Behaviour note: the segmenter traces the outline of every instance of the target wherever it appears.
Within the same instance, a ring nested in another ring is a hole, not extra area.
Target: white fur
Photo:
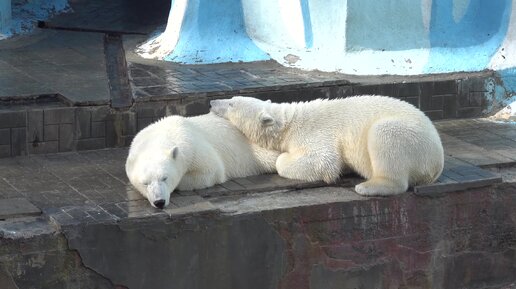
[[[237,127],[253,142],[269,149],[278,150],[282,153],[275,164],[279,174],[284,177],[311,181],[320,180],[330,183],[335,181],[341,173],[353,170],[368,180],[354,187],[358,194],[365,195],[389,195],[405,192],[409,185],[426,184],[435,181],[442,172],[444,161],[443,150],[439,135],[432,123],[421,111],[410,104],[390,97],[367,95],[342,99],[328,100],[319,99],[309,102],[277,104],[248,97],[234,97],[228,100],[215,100],[211,102],[213,112],[229,120]]]
[[[153,206],[156,200],[165,200],[165,206],[169,204],[170,194],[176,187],[181,190],[189,190],[205,188],[234,178],[265,173],[276,172],[275,163],[279,153],[274,151],[267,150],[252,144],[228,121],[210,113],[206,115],[191,117],[172,116],[164,118],[150,125],[138,133],[132,142],[126,164],[126,172],[132,185],[146,197]]]

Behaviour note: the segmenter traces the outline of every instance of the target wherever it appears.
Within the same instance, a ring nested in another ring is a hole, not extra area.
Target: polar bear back
[[[436,172],[429,178],[436,178],[442,167],[443,154],[441,141],[437,131],[428,117],[422,112],[411,104],[397,99],[381,96],[371,96],[349,97],[344,99],[328,100],[317,100],[309,102],[278,105],[284,116],[286,111],[294,117],[289,123],[288,133],[283,140],[282,150],[288,151],[294,147],[319,147],[326,146],[338,148],[342,156],[342,160],[366,178],[372,175],[370,141],[373,126],[387,138],[403,138],[405,143],[399,145],[406,149],[406,154],[414,154],[413,162],[401,164],[399,165],[409,166],[408,171],[420,170],[415,167],[427,162]],[[418,162],[420,153],[417,149],[432,150],[424,153],[429,158]],[[379,126],[380,123],[390,123],[387,125]],[[429,182],[433,180],[421,180],[421,182]],[[430,158],[435,158],[435,162]]]
[[[366,132],[374,122],[381,118],[389,117],[401,119],[405,119],[417,125],[420,125],[422,130],[436,131],[431,122],[425,114],[409,103],[396,99],[380,96],[362,96],[331,100],[320,99],[309,102],[304,102],[288,104],[279,104],[283,114],[290,110],[287,114],[294,115],[295,120],[289,122],[289,132],[296,134],[295,138],[318,135],[333,136],[350,140],[359,138],[362,133]]]
[[[347,128],[352,128],[356,130],[362,130],[368,127],[376,120],[387,116],[394,117],[401,117],[405,116],[413,121],[429,122],[430,120],[418,109],[406,102],[396,99],[387,97],[370,95],[372,96],[349,97],[342,99],[329,100],[325,99],[319,99],[309,102],[305,102],[286,104],[279,104],[280,106],[284,105],[290,108],[282,110],[295,110],[289,114],[295,114],[295,121],[291,123],[296,126],[303,127],[303,133],[310,131],[317,131],[321,130],[321,124],[327,129],[342,129],[341,123],[345,123]]]

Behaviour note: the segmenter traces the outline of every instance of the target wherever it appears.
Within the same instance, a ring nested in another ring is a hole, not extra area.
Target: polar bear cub
[[[132,185],[149,200],[154,207],[163,208],[169,204],[170,194],[176,187],[181,190],[189,190],[205,188],[226,181],[231,178],[244,177],[251,175],[276,172],[275,163],[279,153],[275,151],[265,149],[250,143],[246,137],[228,121],[210,113],[210,114],[194,117],[170,116],[162,119],[141,130],[135,137],[131,145],[125,167],[127,175]]]
[[[442,144],[438,133],[432,123],[421,111],[410,104],[393,98],[382,96],[365,95],[332,100],[320,99],[308,102],[290,103],[273,103],[253,98],[237,96],[231,99],[211,101],[211,111],[227,119],[243,132],[251,141],[264,147],[282,152],[275,163],[279,175],[288,178],[312,181],[321,180],[330,183],[338,179],[341,173],[353,170],[368,180],[355,186],[356,192],[362,195],[390,195],[405,192],[409,185],[427,184],[436,180],[443,170],[444,158]]]

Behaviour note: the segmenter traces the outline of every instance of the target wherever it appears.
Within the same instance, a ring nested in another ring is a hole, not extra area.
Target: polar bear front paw
[[[355,191],[359,194],[363,196],[382,196],[393,195],[402,193],[406,191],[409,185],[401,181],[394,181],[385,179],[381,179],[377,178],[378,179],[371,179],[365,182],[359,184],[355,186]]]

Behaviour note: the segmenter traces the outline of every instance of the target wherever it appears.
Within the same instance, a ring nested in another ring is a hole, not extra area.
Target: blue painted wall
[[[445,71],[448,66],[454,71],[477,71],[485,69],[490,62],[492,57],[504,41],[509,23],[512,0],[497,0],[493,1],[477,0],[471,0],[462,18],[458,22],[453,17],[453,0],[432,1],[432,14],[430,26],[430,56],[424,69],[425,73],[433,73]]]
[[[312,48],[313,46],[313,38],[312,21],[310,15],[309,1],[307,0],[300,0],[303,20],[304,26],[305,46],[307,48]]]
[[[516,67],[516,0],[293,0],[172,0],[188,3],[184,11],[182,21],[173,22],[175,31],[179,31],[179,42],[163,40],[159,44],[166,48],[157,51],[168,53],[163,59],[185,63],[208,63],[264,60],[271,58],[284,65],[309,70],[335,71],[352,74],[397,74],[406,75],[468,71],[478,71],[486,69],[502,70]],[[152,57],[153,48],[149,45],[147,56]]]
[[[0,0],[0,39],[7,36],[11,28],[11,0]]]
[[[30,32],[38,20],[45,20],[61,12],[67,11],[68,7],[68,0],[0,0],[0,39],[10,37],[17,34]],[[3,19],[2,15],[5,15],[10,14],[9,19]]]
[[[428,47],[428,39],[426,30],[423,21],[423,11],[420,0],[407,0],[389,1],[367,0],[348,0],[347,24],[346,29],[347,49],[350,51],[359,51],[364,49],[383,50],[401,50]]]
[[[454,19],[454,0],[440,0],[438,1],[432,1],[430,29],[430,39],[431,47],[448,47],[452,48],[479,45],[488,42],[492,40],[499,45],[503,39],[507,30],[511,9],[512,0],[492,0],[488,1],[482,0],[470,0],[464,14],[458,21]]]

